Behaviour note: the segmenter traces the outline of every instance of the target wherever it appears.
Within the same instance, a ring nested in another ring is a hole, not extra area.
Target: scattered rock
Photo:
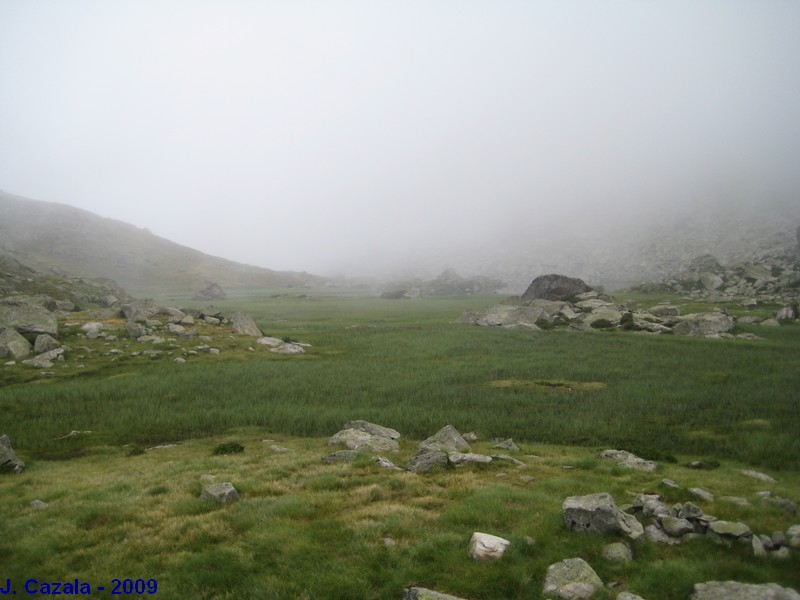
[[[740,539],[738,538],[749,539],[752,535],[752,531],[745,523],[717,520],[712,522],[708,526],[708,535],[722,539]]]
[[[328,440],[328,445],[343,445],[352,450],[373,452],[377,453],[384,452],[390,452],[395,453],[399,452],[399,443],[394,439],[372,434],[356,429],[344,429],[333,436]]]
[[[719,582],[714,581],[695,584],[690,600],[800,600],[800,594],[790,588],[784,588],[774,583],[762,584],[746,584],[733,581]]]
[[[474,532],[471,538],[469,546],[469,555],[476,560],[497,559],[501,558],[511,542],[503,538],[489,534],[478,532]]]
[[[452,425],[447,425],[436,433],[419,444],[420,449],[438,450],[444,452],[467,452],[471,449],[469,445]]]
[[[790,515],[797,515],[797,503],[784,497],[776,496],[770,496],[768,497],[762,498],[762,504],[778,508]]]
[[[284,343],[279,346],[271,348],[270,352],[285,354],[304,354],[305,350],[302,346],[296,343]]]
[[[669,535],[659,527],[653,524],[650,524],[644,528],[644,534],[647,540],[653,543],[660,544],[674,545],[681,543],[680,539]]]
[[[664,487],[670,488],[673,489],[680,489],[680,486],[674,481],[670,479],[665,478],[664,480],[663,478],[660,484]]]
[[[439,450],[431,449],[429,450],[422,450],[413,456],[406,465],[406,470],[413,472],[420,473],[427,472],[435,468],[448,466],[448,454]]]
[[[11,327],[8,327],[0,329],[0,358],[11,357],[15,360],[22,360],[30,354],[32,348],[30,342],[23,336]]]
[[[379,456],[374,456],[373,460],[379,467],[399,471],[404,470],[397,466],[389,460],[383,457]]]
[[[693,487],[688,490],[693,496],[699,500],[706,502],[714,502],[714,497],[712,493],[702,488],[697,487]]]
[[[630,563],[633,559],[633,554],[629,545],[621,542],[616,542],[614,543],[610,543],[603,547],[602,554],[605,559],[614,562]]]
[[[634,540],[642,536],[644,532],[643,527],[634,516],[626,514],[618,508],[610,494],[604,492],[583,496],[576,496],[568,497],[562,505],[565,524],[569,530],[588,533],[598,533],[619,532]]]
[[[36,337],[34,344],[34,353],[39,354],[51,351],[57,349],[60,345],[58,341],[49,334],[41,334]]]
[[[9,328],[16,330],[19,334],[30,334],[34,335],[47,334],[54,337],[58,337],[58,326],[56,318],[53,313],[42,307],[22,301],[5,299],[0,301],[0,329]]]
[[[256,341],[257,344],[269,346],[274,348],[283,345],[284,343],[282,339],[267,336],[258,338]]]
[[[321,459],[324,464],[331,464],[339,462],[352,462],[359,454],[359,452],[355,450],[341,450],[332,453],[326,456]]]
[[[741,474],[751,478],[757,479],[764,482],[773,483],[778,482],[770,476],[763,473],[752,470],[742,470]]]
[[[613,450],[609,449],[601,452],[599,456],[606,459],[611,459],[619,461],[617,465],[621,467],[640,470],[648,472],[652,472],[656,470],[657,466],[655,462],[643,459],[629,452],[622,450]]]
[[[490,464],[492,461],[492,457],[484,455],[472,453],[449,452],[448,455],[448,459],[450,463],[457,467],[461,467],[467,464]]]
[[[48,507],[48,503],[38,499],[37,499],[30,502],[30,507],[36,509],[44,509]]]
[[[343,430],[348,429],[356,429],[370,434],[376,436],[383,437],[394,440],[397,440],[401,438],[401,434],[397,431],[393,429],[372,423],[362,420],[353,420],[345,423],[342,428]]]
[[[603,582],[587,562],[580,558],[571,558],[549,566],[547,572],[543,589],[544,595],[549,598],[560,598],[565,600],[582,599],[590,598],[595,592],[603,587]]]
[[[236,312],[231,318],[233,331],[237,334],[250,336],[258,338],[262,338],[263,334],[251,317],[242,312]]]
[[[4,434],[0,436],[0,472],[8,472],[21,473],[25,467],[25,463],[19,459],[17,457],[12,448],[10,440],[7,435]]]
[[[464,600],[458,597],[437,592],[425,588],[413,587],[405,590],[404,600]]]
[[[681,537],[686,534],[694,531],[694,526],[689,520],[682,518],[671,516],[665,516],[660,519],[661,528],[671,537]]]
[[[513,441],[513,439],[509,438],[493,446],[493,448],[506,450],[513,451],[520,451],[520,449]]]
[[[224,483],[214,483],[205,485],[200,496],[201,499],[208,499],[213,500],[219,503],[228,503],[239,499],[239,495],[237,491],[231,483],[226,482]]]

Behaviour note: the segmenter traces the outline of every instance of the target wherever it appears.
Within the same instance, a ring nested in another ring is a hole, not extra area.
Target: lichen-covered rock
[[[583,496],[576,496],[568,497],[562,505],[565,524],[569,530],[587,533],[621,533],[632,539],[637,539],[643,535],[644,529],[634,516],[626,514],[618,508],[610,494],[604,492]]]
[[[762,584],[746,584],[733,581],[719,582],[714,581],[695,584],[690,600],[800,600],[800,595],[794,589],[782,587],[774,583]]]
[[[213,500],[219,503],[229,503],[238,500],[239,496],[238,492],[232,484],[228,482],[216,483],[208,484],[204,486],[200,496],[201,499],[206,499]]]
[[[447,425],[436,433],[419,444],[420,449],[438,450],[444,452],[467,452],[471,449],[469,445],[452,425]]]
[[[571,558],[549,566],[547,572],[543,589],[544,595],[549,598],[560,598],[566,600],[586,599],[591,597],[595,592],[603,587],[603,582],[589,564],[581,558]]]
[[[603,547],[602,554],[605,559],[614,562],[630,563],[633,559],[632,550],[628,544],[620,542],[614,542]]]
[[[36,335],[47,334],[57,338],[58,332],[58,324],[55,316],[45,308],[20,301],[7,300],[0,302],[0,328],[11,328],[22,334],[31,334]]]
[[[708,535],[715,536],[724,539],[737,539],[741,538],[748,539],[752,536],[752,532],[746,524],[738,522],[734,522],[719,520],[711,522],[708,526]]]

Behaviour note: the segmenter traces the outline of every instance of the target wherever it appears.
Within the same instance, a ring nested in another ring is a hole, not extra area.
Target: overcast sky
[[[208,253],[269,268],[331,274],[391,266],[463,247],[482,248],[549,224],[595,226],[612,215],[646,215],[676,205],[732,198],[800,197],[800,3],[794,0],[542,1],[522,0],[282,1],[230,0],[1,0],[0,5],[0,190],[32,198],[65,203],[127,222]]]

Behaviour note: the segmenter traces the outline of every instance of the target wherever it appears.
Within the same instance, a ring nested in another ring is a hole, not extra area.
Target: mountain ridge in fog
[[[698,255],[711,254],[724,264],[794,251],[796,229],[800,222],[800,208],[797,203],[776,201],[768,203],[707,203],[689,207],[658,207],[649,212],[581,222],[573,217],[535,221],[507,232],[490,231],[480,239],[469,238],[428,250],[424,259],[410,256],[405,268],[380,276],[386,290],[393,282],[435,278],[449,268],[466,277],[491,277],[505,282],[508,293],[521,293],[536,276],[548,273],[562,273],[613,290],[649,281],[657,281],[685,269]],[[210,255],[167,240],[143,229],[63,204],[34,200],[0,192],[0,251],[40,271],[113,279],[133,295],[153,295],[169,291],[194,292],[213,282],[229,288],[323,285],[327,278],[248,265]]]
[[[103,217],[68,205],[25,198],[0,191],[0,253],[8,255],[22,263],[39,271],[83,277],[112,279],[130,293],[139,296],[156,295],[165,291],[194,292],[214,282],[224,287],[249,288],[264,286],[301,286],[320,278],[304,273],[276,271],[212,256],[176,243],[124,222]]]

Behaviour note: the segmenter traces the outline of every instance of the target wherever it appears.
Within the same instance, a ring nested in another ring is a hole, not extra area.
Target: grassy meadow
[[[702,486],[718,495],[747,496],[752,505],[743,507],[719,502],[701,506],[709,515],[747,522],[757,534],[786,529],[800,519],[759,504],[754,493],[765,488],[796,501],[800,496],[800,327],[739,326],[765,340],[706,340],[625,332],[511,331],[452,323],[467,307],[478,308],[497,302],[498,296],[408,300],[306,294],[288,290],[233,298],[217,303],[229,315],[240,309],[252,315],[266,334],[312,344],[304,356],[280,356],[223,328],[207,328],[220,355],[198,354],[180,366],[171,360],[199,342],[167,342],[159,359],[131,355],[142,347],[122,334],[116,343],[72,337],[77,327],[64,327],[69,359],[45,375],[25,366],[0,367],[0,433],[6,433],[29,468],[20,475],[0,475],[0,575],[21,583],[30,577],[106,581],[114,577],[157,578],[161,598],[399,598],[404,587],[420,585],[468,598],[539,598],[547,564],[582,555],[614,589],[595,597],[614,598],[623,588],[651,599],[686,598],[693,583],[715,579],[781,583],[800,589],[798,552],[787,561],[753,559],[749,546],[724,548],[703,539],[672,547],[637,545],[634,564],[609,564],[599,552],[613,538],[576,536],[565,531],[559,507],[567,496],[608,490],[621,505],[643,491],[661,491],[669,503],[689,500],[687,487]],[[399,465],[413,453],[417,442],[447,424],[480,435],[474,451],[490,453],[491,437],[514,438],[528,467],[467,468],[420,475],[378,469],[367,457],[351,465],[322,465],[327,439],[349,419],[364,419],[398,429],[403,435]],[[467,543],[475,529],[512,539],[510,552],[498,563],[477,564],[466,555]],[[627,449],[661,464],[655,474],[624,471],[596,457],[602,448]],[[204,473],[235,484],[243,499],[227,507],[198,500]],[[214,445],[235,440],[246,446],[242,455],[212,456]],[[743,468],[764,470],[780,482],[771,486],[740,475]],[[700,472],[682,465],[697,458],[720,467]],[[685,488],[665,491],[657,485],[666,476]],[[129,456],[133,450],[167,443],[179,445]],[[35,498],[51,504],[42,511],[27,506]],[[272,442],[292,448],[290,454],[270,451]],[[661,298],[631,297],[645,305]],[[65,438],[71,430],[92,432]],[[176,297],[167,304],[192,304]]]

